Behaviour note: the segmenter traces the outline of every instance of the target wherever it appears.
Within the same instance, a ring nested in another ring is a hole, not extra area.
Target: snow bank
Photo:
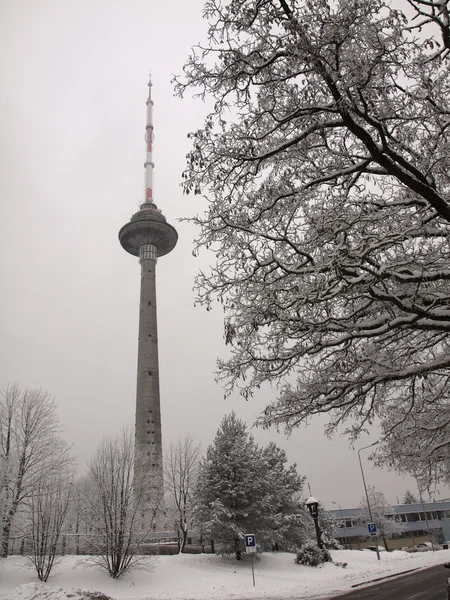
[[[34,600],[38,598],[41,600],[110,600],[108,597],[100,592],[92,590],[65,590],[59,587],[49,587],[42,583],[30,583],[20,586],[8,596],[8,599],[13,600]]]
[[[410,554],[403,552],[382,553],[381,560],[377,561],[376,553],[369,551],[340,551],[331,551],[334,561],[347,562],[348,566],[344,568],[328,563],[319,568],[300,566],[294,563],[294,554],[280,552],[266,553],[254,560],[256,586],[253,587],[250,561],[248,557],[239,562],[232,558],[209,555],[186,555],[153,557],[146,562],[145,568],[135,569],[116,581],[111,579],[105,571],[87,567],[79,557],[68,556],[56,567],[52,579],[46,584],[36,582],[36,576],[33,570],[25,568],[26,560],[20,557],[10,557],[0,565],[0,600],[108,600],[108,597],[118,600],[231,600],[242,598],[311,598],[345,591],[355,584],[417,568],[422,568],[443,563],[450,559],[450,551],[429,552]]]

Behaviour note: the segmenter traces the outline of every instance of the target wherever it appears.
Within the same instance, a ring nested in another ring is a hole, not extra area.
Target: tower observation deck
[[[135,445],[136,464],[150,475],[152,495],[163,496],[162,436],[159,379],[156,288],[156,270],[157,258],[171,252],[177,243],[178,235],[176,229],[168,223],[162,213],[153,202],[152,180],[153,176],[152,146],[153,142],[153,127],[151,90],[152,84],[150,79],[148,86],[146,137],[147,147],[145,167],[145,198],[139,209],[119,231],[119,242],[128,253],[139,258],[141,269],[137,378],[136,396]]]

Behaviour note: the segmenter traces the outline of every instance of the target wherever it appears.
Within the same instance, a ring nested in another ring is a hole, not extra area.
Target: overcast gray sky
[[[153,74],[154,119],[155,201],[179,232],[179,243],[173,252],[159,261],[157,270],[161,395],[164,442],[170,443],[190,431],[206,449],[225,413],[233,410],[250,425],[271,397],[268,389],[247,403],[238,396],[224,401],[222,388],[214,382],[215,358],[224,354],[221,308],[210,312],[194,307],[193,278],[199,267],[215,259],[210,253],[195,260],[191,254],[195,228],[176,219],[201,210],[201,200],[183,196],[179,183],[189,145],[185,134],[200,125],[205,108],[200,101],[174,99],[170,81],[173,73],[179,73],[191,46],[205,37],[201,0],[163,2],[141,0],[2,0],[0,7],[0,277],[0,386],[16,380],[24,386],[41,387],[55,395],[66,436],[83,464],[92,454],[102,434],[113,434],[134,420],[139,284],[139,263],[121,249],[116,234],[142,201],[146,94],[149,69]],[[281,433],[254,431],[258,442],[276,441],[307,477],[314,495],[332,509],[332,500],[344,506],[358,505],[363,493],[357,454],[342,437],[329,440],[323,434],[324,421],[316,421],[286,439]],[[409,488],[415,491],[412,480],[372,468],[365,460],[367,480],[394,502]],[[360,442],[358,448],[376,439],[376,433]]]

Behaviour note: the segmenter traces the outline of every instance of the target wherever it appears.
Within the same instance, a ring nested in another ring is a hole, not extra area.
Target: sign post
[[[376,547],[377,559],[380,560],[380,555],[378,545],[377,532],[377,528],[375,523],[367,523],[369,535],[373,536],[374,541],[375,539]]]
[[[252,573],[253,582],[253,586],[255,586],[255,578],[254,573],[253,556],[255,552],[256,554],[256,539],[254,534],[248,534],[246,535],[245,536],[245,543],[246,553],[250,555],[251,559]]]

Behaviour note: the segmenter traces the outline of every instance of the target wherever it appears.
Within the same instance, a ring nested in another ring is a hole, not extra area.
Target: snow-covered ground
[[[348,566],[344,568],[328,563],[319,568],[299,566],[294,563],[294,555],[282,552],[266,553],[254,561],[256,586],[253,587],[250,559],[241,562],[213,555],[186,555],[153,557],[144,569],[134,570],[117,581],[110,579],[106,572],[80,564],[80,557],[68,556],[57,566],[51,579],[47,584],[37,583],[35,571],[27,568],[25,558],[11,556],[0,565],[0,600],[79,600],[89,597],[73,590],[96,590],[118,600],[223,600],[247,598],[312,598],[348,590],[352,585],[387,575],[443,563],[450,560],[450,550],[411,554],[399,551],[381,554],[381,560],[377,561],[376,553],[369,551],[332,551],[334,561],[348,562]]]

